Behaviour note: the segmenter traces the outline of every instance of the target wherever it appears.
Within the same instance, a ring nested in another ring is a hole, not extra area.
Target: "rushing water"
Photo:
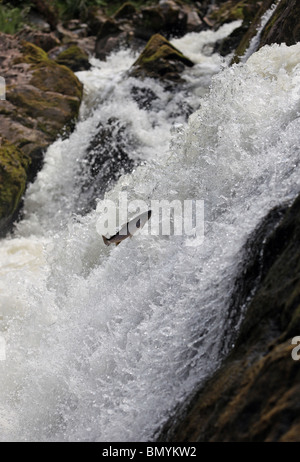
[[[271,6],[262,16],[260,20],[260,23],[256,33],[251,40],[247,49],[244,54],[241,58],[241,62],[246,62],[249,57],[256,51],[259,45],[261,35],[264,28],[268,22],[272,17],[279,3],[279,0],[276,0]]]
[[[0,331],[6,343],[6,361],[0,361],[0,440],[121,441],[149,441],[177,403],[181,402],[200,382],[217,368],[221,357],[222,338],[233,281],[242,256],[241,249],[251,231],[274,205],[294,198],[300,189],[299,160],[300,130],[300,45],[265,47],[250,57],[246,63],[227,68],[217,55],[209,56],[202,53],[203,47],[231,31],[228,27],[213,37],[202,33],[188,36],[173,43],[199,62],[195,68],[185,72],[188,89],[174,95],[152,80],[143,83],[123,77],[135,57],[125,50],[112,55],[105,64],[93,59],[93,70],[79,74],[86,91],[81,120],[68,140],[59,140],[48,149],[44,168],[26,194],[24,219],[19,224],[14,236],[2,241],[0,247],[0,300],[1,304]],[[183,236],[136,236],[117,247],[106,247],[96,229],[99,213],[94,209],[85,215],[78,213],[78,199],[82,201],[80,175],[86,150],[96,133],[99,122],[105,124],[113,115],[124,123],[132,157],[142,163],[131,173],[122,177],[106,194],[106,198],[117,201],[120,192],[127,193],[128,199],[205,200],[205,242]],[[148,110],[142,109],[130,95],[131,87],[145,85],[151,88],[157,98]],[[187,123],[185,105],[195,111]],[[212,86],[207,90],[213,73]]]

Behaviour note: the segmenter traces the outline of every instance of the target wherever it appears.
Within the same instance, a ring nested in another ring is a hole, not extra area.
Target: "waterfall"
[[[279,3],[279,0],[277,0],[277,1],[273,3],[269,9],[262,15],[260,24],[255,35],[256,36],[253,36],[249,44],[249,45],[244,54],[241,58],[241,62],[246,62],[249,57],[256,51],[259,45],[261,35],[264,28],[268,22],[272,17]]]
[[[173,43],[189,56],[198,55],[196,67],[185,71],[186,85],[176,95],[151,79],[141,82],[123,75],[136,58],[129,50],[121,50],[102,62],[92,59],[92,70],[77,74],[85,86],[85,99],[81,109],[81,118],[69,139],[59,139],[47,150],[44,168],[27,191],[23,218],[12,237],[0,241],[0,335],[5,341],[6,358],[0,362],[0,440],[8,441],[149,441],[179,403],[219,366],[222,356],[223,335],[233,282],[243,257],[241,250],[251,232],[273,206],[293,199],[300,191],[299,159],[300,129],[299,109],[300,75],[299,57],[300,46],[273,45],[253,54],[246,63],[228,67],[217,54],[209,56],[200,53],[204,45],[225,35],[236,25],[227,25],[222,31],[189,35]],[[126,193],[129,201],[140,199],[150,204],[152,200],[204,200],[204,242],[185,236],[138,235],[116,247],[107,247],[98,233],[99,207],[104,199],[118,203],[120,193]],[[98,198],[98,205],[84,214],[78,206],[78,201],[86,206],[82,186],[88,179],[82,174],[86,153],[101,123],[106,126],[111,117],[119,119],[125,128],[124,143],[128,143],[128,153],[137,163],[131,172],[123,175]],[[155,96],[146,111],[132,96],[132,87],[149,90]]]

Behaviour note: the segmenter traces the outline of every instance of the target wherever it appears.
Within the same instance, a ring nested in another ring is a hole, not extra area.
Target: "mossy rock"
[[[132,15],[136,14],[137,10],[135,6],[130,2],[125,2],[124,4],[120,6],[120,7],[114,15],[114,18],[118,20],[123,19],[131,18],[132,16]]]
[[[22,46],[21,48],[22,56],[16,60],[15,61],[16,63],[20,62],[24,63],[33,64],[47,63],[49,61],[47,53],[42,49],[32,43],[24,41],[22,41]]]
[[[69,68],[63,65],[59,65],[50,59],[45,66],[43,63],[37,65],[34,69],[32,78],[29,83],[46,92],[49,91],[59,93],[63,95],[77,97],[80,103],[82,96],[83,87],[79,80]]]
[[[20,113],[25,114],[32,118],[36,119],[39,123],[39,128],[43,127],[41,131],[47,133],[50,137],[55,139],[55,137],[64,126],[66,124],[76,116],[79,108],[79,103],[78,99],[72,96],[67,97],[58,93],[44,92],[32,85],[24,86],[12,88],[8,95],[8,100],[19,108]]]
[[[190,59],[185,56],[166,39],[161,34],[156,34],[151,37],[145,48],[133,65],[130,71],[130,75],[143,78],[148,77],[177,81],[181,80],[180,73],[184,70],[185,66],[191,67],[195,64]]]
[[[14,145],[9,143],[5,140],[0,147],[0,228],[7,224],[9,220],[17,210],[21,197],[25,190],[27,177],[27,172],[30,162],[30,158]]]
[[[25,188],[26,180],[32,180],[42,164],[45,149],[60,135],[64,136],[72,130],[78,115],[83,92],[83,86],[70,68],[59,64],[49,58],[46,52],[32,43],[2,35],[3,63],[7,78],[6,95],[6,101],[0,101],[0,111],[1,133],[2,137],[7,140],[2,147],[2,158],[0,206],[0,234],[7,230]],[[32,161],[30,166],[24,163],[29,157]],[[12,161],[8,163],[7,158],[10,153]],[[17,158],[22,159],[23,164],[16,161]]]
[[[63,51],[56,57],[55,62],[58,64],[63,65],[69,68],[74,72],[90,69],[91,65],[90,66],[88,55],[80,48],[76,45],[71,45],[70,47]]]

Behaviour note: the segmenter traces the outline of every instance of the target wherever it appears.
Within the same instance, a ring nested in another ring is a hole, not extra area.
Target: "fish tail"
[[[104,236],[102,235],[103,240],[105,245],[108,246],[110,245],[109,239],[108,239]]]

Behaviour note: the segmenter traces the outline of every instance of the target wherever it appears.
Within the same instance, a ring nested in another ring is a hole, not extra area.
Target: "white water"
[[[2,241],[0,247],[0,296],[1,306],[0,331],[5,339],[7,359],[0,362],[0,440],[125,441],[149,441],[176,405],[219,365],[224,322],[233,280],[242,257],[241,249],[251,231],[274,205],[293,198],[300,190],[299,170],[300,120],[300,45],[290,47],[273,45],[256,52],[245,64],[226,69],[215,76],[209,94],[201,99],[190,94],[188,103],[200,109],[191,116],[188,126],[180,115],[174,116],[182,95],[164,94],[158,83],[148,82],[161,99],[150,113],[139,109],[129,96],[130,83],[115,71],[127,69],[134,59],[124,50],[100,67],[81,75],[87,90],[83,118],[69,140],[55,142],[48,150],[45,167],[27,193],[25,208],[26,216],[13,238]],[[96,230],[97,212],[93,211],[84,217],[72,216],[78,195],[75,177],[78,163],[95,132],[99,120],[104,121],[115,114],[129,125],[130,138],[135,140],[135,151],[131,154],[148,161],[123,178],[107,193],[106,198],[117,200],[119,191],[127,191],[129,199],[205,199],[205,240],[203,245],[186,246],[186,237],[137,236],[116,247],[105,247]],[[221,63],[218,57],[203,57],[204,65],[216,72]],[[197,94],[202,93],[192,75],[188,75],[190,87]],[[114,79],[110,77],[110,65],[114,70]]]

